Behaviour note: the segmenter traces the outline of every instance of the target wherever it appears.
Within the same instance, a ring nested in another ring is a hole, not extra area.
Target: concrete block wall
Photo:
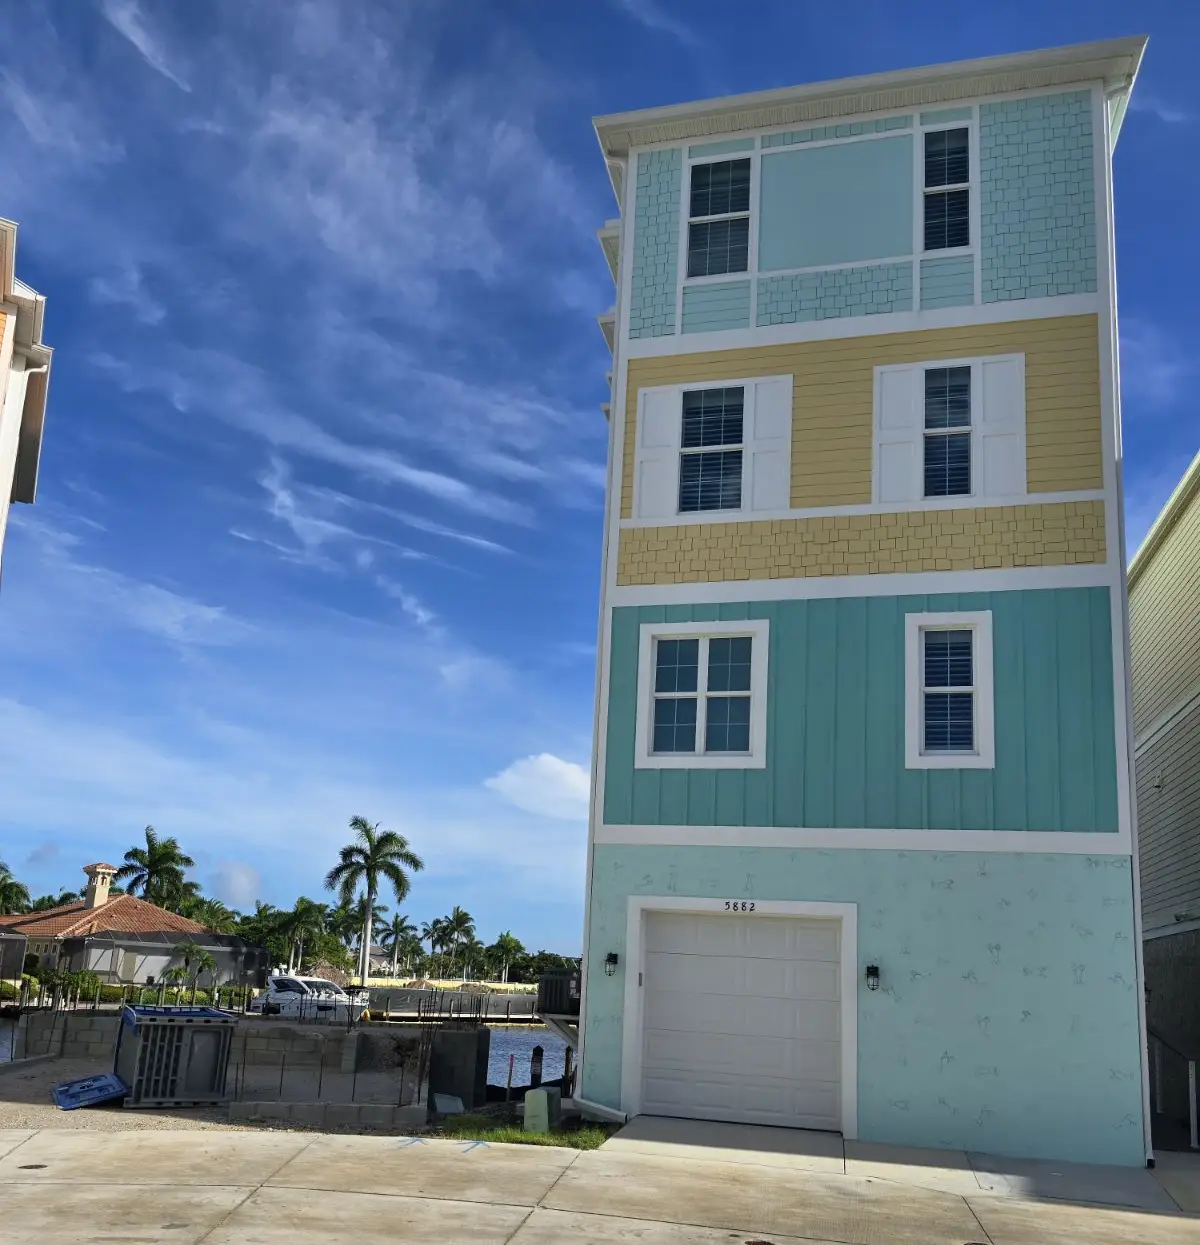
[[[309,1128],[327,1131],[370,1132],[407,1134],[422,1128],[427,1120],[428,1109],[425,1103],[402,1107],[379,1104],[329,1104],[317,1102],[304,1103],[243,1101],[230,1103],[229,1118],[231,1123],[269,1122],[287,1124],[297,1128]]]
[[[237,1026],[231,1048],[231,1063],[235,1065],[264,1066],[278,1066],[282,1060],[288,1067],[354,1071],[353,1057],[358,1048],[356,1042],[349,1044],[351,1062],[349,1068],[345,1066],[347,1054],[347,1037],[356,1038],[356,1032],[348,1033],[342,1028],[326,1028],[319,1026],[296,1026],[273,1022],[243,1023]]]
[[[120,1020],[120,1016],[93,1012],[39,1011],[25,1013],[18,1023],[14,1044],[14,1059],[48,1055],[105,1062],[112,1061]]]
[[[867,265],[760,279],[758,283],[757,324],[761,326],[913,310],[913,267],[911,262]]]
[[[1093,292],[1097,289],[1097,258],[1091,94],[1085,90],[981,105],[979,120],[982,301],[989,302]]]
[[[1104,505],[1099,500],[1014,506],[698,524],[681,526],[624,528],[620,534],[617,579],[619,586],[737,581],[824,576],[1104,563],[1106,556]]]
[[[679,238],[680,201],[682,183],[682,149],[666,149],[640,153],[637,160],[634,219],[634,245],[629,328],[630,338],[654,337],[674,334]]]

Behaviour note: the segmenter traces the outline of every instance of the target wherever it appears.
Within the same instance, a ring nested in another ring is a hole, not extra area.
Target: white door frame
[[[842,1135],[848,1139],[857,1139],[858,1123],[857,1063],[858,1031],[858,905],[854,903],[755,900],[755,916],[837,920],[840,924],[841,1064],[840,1109]],[[644,913],[654,911],[724,915],[726,899],[639,895],[627,897],[626,961],[622,1042],[621,1109],[631,1118],[641,1112],[643,1035],[643,983],[645,968]],[[738,896],[739,902],[750,897]]]

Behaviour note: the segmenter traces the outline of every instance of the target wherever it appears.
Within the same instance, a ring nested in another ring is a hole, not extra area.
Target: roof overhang
[[[1138,36],[857,77],[597,117],[593,123],[611,173],[614,162],[626,158],[632,148],[661,143],[692,140],[842,116],[940,105],[982,96],[1100,82],[1104,85],[1115,126],[1119,126],[1148,38]]]
[[[1128,586],[1131,591],[1139,576],[1152,561],[1155,553],[1169,535],[1188,507],[1200,492],[1200,452],[1198,452],[1178,483],[1131,560],[1128,569]]]
[[[16,316],[13,349],[24,357],[26,380],[11,501],[32,503],[35,498],[44,427],[52,351],[42,340],[45,306],[45,297],[15,277],[15,254],[18,225],[14,222],[0,218],[0,302],[8,313]]]

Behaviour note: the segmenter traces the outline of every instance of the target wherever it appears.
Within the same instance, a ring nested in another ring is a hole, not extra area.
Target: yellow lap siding
[[[1104,505],[1100,500],[1014,506],[701,524],[660,528],[630,527],[620,530],[617,586],[654,585],[887,573],[900,573],[1103,563],[1106,559]]]
[[[791,505],[797,508],[870,503],[873,433],[873,368],[881,365],[996,354],[1024,353],[1026,374],[1027,478],[1030,493],[1096,489],[1103,487],[1101,436],[1099,351],[1097,317],[1085,315],[850,338],[631,360],[629,364],[620,514],[630,518],[638,392],[641,388],[783,374],[794,376]]]

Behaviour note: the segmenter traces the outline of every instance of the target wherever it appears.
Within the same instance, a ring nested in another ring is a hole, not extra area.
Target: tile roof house
[[[267,953],[233,936],[211,933],[200,923],[131,895],[108,896],[118,868],[100,861],[83,867],[89,881],[83,899],[40,912],[0,915],[0,934],[24,936],[26,943],[26,960],[30,967],[43,963],[76,971],[86,969],[96,972],[104,982],[153,983],[174,964],[180,944],[195,945],[211,952],[218,965],[218,982],[242,982],[261,975],[267,967]]]

